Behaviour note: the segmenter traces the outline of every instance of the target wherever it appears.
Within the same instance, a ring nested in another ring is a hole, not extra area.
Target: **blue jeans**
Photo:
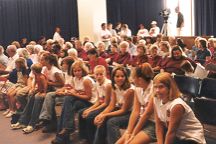
[[[25,125],[29,125],[33,127],[35,127],[35,126],[39,119],[39,115],[43,104],[44,98],[44,97],[38,95],[38,93],[36,94],[30,95],[28,101],[24,110],[20,117],[19,122],[20,123]]]
[[[102,144],[106,143],[106,137],[107,135],[107,140],[108,144],[113,144],[119,139],[121,135],[119,130],[121,129],[119,128],[125,128],[127,127],[130,115],[130,112],[128,112],[124,114],[123,115],[110,118],[105,121],[104,122],[99,128],[97,128],[95,135],[94,144]]]
[[[74,119],[75,113],[82,109],[90,106],[91,104],[91,103],[85,100],[80,99],[72,96],[68,96],[64,99],[62,111],[60,119],[58,126],[58,132],[60,132],[63,128],[66,129],[71,130],[69,131],[74,131]]]
[[[88,108],[83,109],[80,111],[79,112],[79,137],[85,139],[87,139],[89,144],[93,143],[92,137],[93,139],[95,134],[96,128],[96,126],[94,124],[94,120],[97,115],[102,112],[105,108],[103,108],[90,112],[88,116],[86,118],[82,118],[83,111],[87,109]]]
[[[43,105],[40,115],[39,119],[50,120],[55,120],[56,118],[55,108],[56,100],[56,93],[54,92],[48,92],[46,95]],[[58,97],[58,99],[64,99],[64,97]]]

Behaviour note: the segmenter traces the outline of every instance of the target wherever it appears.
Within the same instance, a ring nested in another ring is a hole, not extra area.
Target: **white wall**
[[[170,35],[176,35],[176,30],[177,14],[175,12],[175,7],[179,5],[181,11],[184,17],[184,26],[182,34],[184,36],[190,36],[194,35],[194,25],[193,8],[193,1],[195,0],[165,0],[165,3],[166,7],[171,9],[171,12],[169,20],[169,26],[171,33]]]
[[[83,37],[88,36],[90,37],[92,41],[96,42],[98,39],[98,31],[102,28],[100,27],[101,23],[106,23],[107,21],[106,4],[106,0],[78,0],[78,14],[79,28],[79,32],[80,40],[83,40]]]

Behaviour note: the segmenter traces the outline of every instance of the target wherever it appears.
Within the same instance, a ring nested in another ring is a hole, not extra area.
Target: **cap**
[[[156,25],[158,23],[156,21],[152,21],[151,23],[152,25]]]

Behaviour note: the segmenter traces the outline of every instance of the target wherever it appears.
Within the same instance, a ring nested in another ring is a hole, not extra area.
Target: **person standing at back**
[[[157,25],[157,22],[156,21],[152,21],[151,24],[151,29],[149,30],[149,34],[151,37],[155,37],[160,33],[160,29]]]
[[[182,34],[182,29],[184,26],[184,17],[182,13],[180,11],[178,6],[177,8],[176,6],[175,11],[177,14],[177,22],[176,26],[177,30],[176,28],[177,32],[176,35],[179,36],[183,35]]]
[[[60,27],[56,27],[55,30],[55,32],[53,36],[53,40],[56,41],[57,41],[62,38],[60,34],[61,30]]]

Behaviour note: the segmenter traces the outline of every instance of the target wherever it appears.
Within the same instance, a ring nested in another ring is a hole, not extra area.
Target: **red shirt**
[[[117,59],[119,55],[116,51],[115,53],[111,53],[110,52],[109,57],[111,60],[109,64],[112,65],[113,62],[117,62]]]
[[[151,57],[148,58],[148,62],[152,67],[153,68],[160,65],[161,61],[162,61],[162,57],[158,55],[154,57],[149,56]]]
[[[90,69],[90,73],[93,73],[94,68],[98,65],[102,65],[105,66],[105,67],[107,71],[108,74],[108,65],[104,58],[100,57],[99,57],[97,58],[95,59],[97,60],[90,60],[89,63]]]
[[[168,57],[169,58],[164,59],[163,64],[162,63],[161,68],[165,70],[167,72],[172,73],[172,72],[176,74],[183,75],[184,75],[185,72],[181,69],[181,65],[183,61],[187,60],[191,63],[194,68],[196,67],[195,61],[194,63],[191,59],[184,57],[180,58],[182,59],[176,60],[172,58]]]
[[[83,59],[84,61],[87,60],[88,60],[87,54],[85,50],[81,48],[79,49],[77,49],[78,55],[78,57]]]
[[[119,64],[123,64],[125,67],[126,65],[131,63],[131,55],[127,52],[124,54],[119,54],[117,58],[117,61],[115,61]]]
[[[148,62],[148,56],[147,55],[144,55],[140,56],[134,56],[132,60],[131,61],[131,65],[133,66],[137,66],[142,64],[143,63]]]

